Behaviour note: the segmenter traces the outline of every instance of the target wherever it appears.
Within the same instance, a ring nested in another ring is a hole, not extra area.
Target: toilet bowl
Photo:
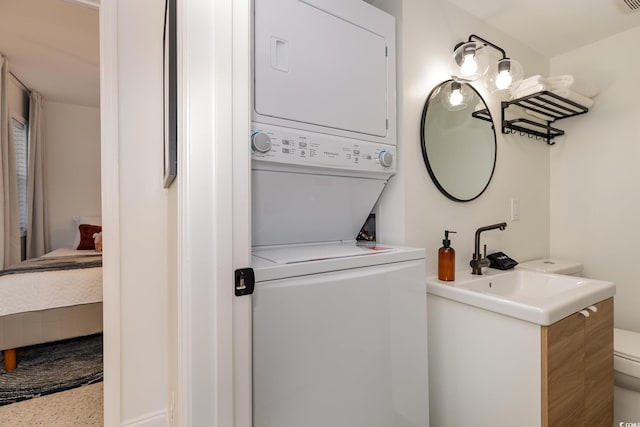
[[[614,426],[625,425],[640,425],[640,333],[622,329],[614,328]],[[582,264],[574,261],[554,259],[539,259],[521,263],[515,268],[550,273],[580,276],[582,272]]]
[[[615,427],[621,423],[640,423],[640,333],[616,328],[614,331],[614,394]]]

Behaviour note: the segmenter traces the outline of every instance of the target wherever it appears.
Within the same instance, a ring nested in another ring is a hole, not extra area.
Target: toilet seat
[[[639,379],[640,379],[640,333],[621,329],[614,328],[614,370],[619,373]]]

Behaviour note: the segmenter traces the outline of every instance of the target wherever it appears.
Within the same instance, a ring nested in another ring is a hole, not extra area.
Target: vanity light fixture
[[[489,59],[483,44],[472,41],[470,36],[469,41],[457,44],[455,48],[450,61],[450,74],[454,80],[464,81],[468,82],[477,80],[485,74],[489,65]]]
[[[523,77],[523,68],[519,62],[506,56],[505,51],[498,46],[472,33],[467,41],[457,44],[452,55],[450,63],[450,74],[454,80],[468,82],[477,80],[484,76],[484,83],[490,93],[511,89],[519,84]],[[491,47],[500,52],[502,57],[498,62],[493,61],[487,51],[486,47]]]
[[[443,106],[450,111],[456,111],[464,109],[468,106],[472,98],[472,93],[467,87],[460,82],[455,80],[453,80],[443,88],[442,99]]]

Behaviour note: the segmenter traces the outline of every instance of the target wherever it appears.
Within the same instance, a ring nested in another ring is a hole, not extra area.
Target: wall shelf
[[[568,99],[562,97],[550,91],[543,91],[512,100],[501,102],[502,118],[502,134],[516,133],[547,142],[547,144],[551,145],[555,144],[554,138],[564,134],[563,130],[551,126],[551,124],[558,120],[582,114],[588,112],[588,108]],[[512,106],[517,106],[523,108],[529,113],[541,115],[542,123],[522,117],[507,120],[504,113]]]

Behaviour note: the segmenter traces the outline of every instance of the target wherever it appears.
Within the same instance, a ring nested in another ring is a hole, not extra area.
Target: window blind
[[[26,236],[27,224],[27,185],[28,163],[28,128],[27,124],[12,117],[13,137],[16,155],[16,166],[18,189],[18,203],[20,230],[22,237]]]

